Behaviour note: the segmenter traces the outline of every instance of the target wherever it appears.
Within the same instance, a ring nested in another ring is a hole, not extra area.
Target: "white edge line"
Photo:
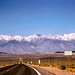
[[[38,75],[41,75],[41,73],[39,73],[39,71],[32,67],[27,65],[27,66],[31,68],[35,71],[36,71]]]
[[[41,75],[38,70],[34,69],[36,68],[30,67],[33,69],[39,74],[37,75]]]

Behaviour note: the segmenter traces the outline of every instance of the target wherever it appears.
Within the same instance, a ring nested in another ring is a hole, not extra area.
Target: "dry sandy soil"
[[[41,68],[50,72],[54,74],[55,75],[75,75],[75,72],[68,71],[66,70],[62,70],[57,68],[51,67],[41,67],[40,65],[40,67],[36,65],[31,65],[36,68]],[[47,75],[48,75],[48,74],[47,73]]]

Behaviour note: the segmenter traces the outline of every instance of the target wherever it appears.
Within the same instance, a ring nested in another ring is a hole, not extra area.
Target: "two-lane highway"
[[[12,66],[9,68],[5,67],[4,69],[0,71],[0,75],[38,75],[36,71],[35,71],[31,68],[23,64],[18,64],[14,66]]]
[[[47,71],[48,70],[45,70],[39,67],[32,67],[31,65],[31,68],[28,64],[28,66],[24,64],[13,64],[15,65],[8,66],[1,68],[0,69],[0,75],[56,75],[52,73]]]

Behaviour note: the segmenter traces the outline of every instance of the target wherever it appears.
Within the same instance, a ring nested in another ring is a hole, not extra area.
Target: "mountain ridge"
[[[4,35],[0,35],[0,52],[13,53],[54,53],[58,51],[59,53],[60,51],[63,52],[67,50],[70,51],[75,51],[75,33],[69,33],[71,34],[57,35],[42,35],[38,34],[37,36],[37,34],[31,35],[27,37],[23,36],[25,37],[23,37],[19,35],[14,36],[8,35],[10,36]]]
[[[30,40],[35,39],[39,38],[37,39],[44,38],[52,39],[63,40],[67,41],[71,40],[75,40],[75,33],[71,33],[69,34],[57,35],[50,35],[52,34],[46,35],[34,34],[35,35],[25,36],[15,35],[11,36],[13,35],[0,35],[0,40],[8,40],[6,41],[12,40],[16,40],[21,41],[23,40],[28,41],[32,41]]]

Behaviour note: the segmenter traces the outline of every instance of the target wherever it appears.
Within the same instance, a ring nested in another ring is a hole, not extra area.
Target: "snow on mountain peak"
[[[24,38],[28,41],[34,40],[41,37],[41,35],[39,34],[33,34],[35,35],[31,35],[27,37]]]
[[[75,40],[75,33],[71,33],[69,34],[57,35],[53,35],[51,34],[47,35],[43,35],[40,37],[44,37],[49,39],[53,39],[64,40],[68,41],[69,40]]]
[[[16,40],[20,40],[19,41],[23,40],[24,37],[20,36],[21,35],[18,35],[14,36],[15,41]]]
[[[16,40],[20,41],[24,40],[29,41],[38,39],[43,38],[53,39],[64,40],[68,41],[69,40],[75,40],[75,33],[71,33],[69,34],[57,35],[53,35],[51,34],[47,35],[43,35],[37,34],[31,35],[27,37],[26,36],[14,35],[16,36],[6,35],[0,35],[0,40],[8,40],[6,41],[12,40]]]
[[[24,38],[22,36],[18,35],[14,36],[8,35],[0,35],[0,40],[8,40],[6,41],[12,40],[16,40],[20,41]]]

